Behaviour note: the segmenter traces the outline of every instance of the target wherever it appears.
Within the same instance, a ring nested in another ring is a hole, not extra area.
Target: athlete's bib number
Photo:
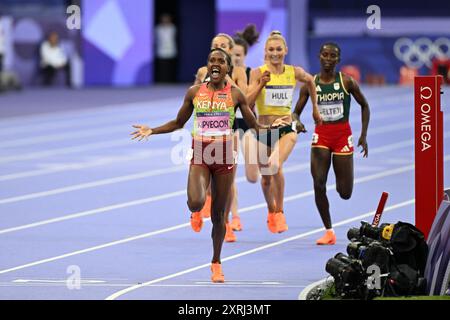
[[[292,86],[266,86],[266,91],[265,104],[269,106],[282,107],[290,107],[292,102],[293,95],[293,91],[294,91]]]
[[[336,121],[342,119],[344,116],[344,107],[342,102],[337,102],[339,103],[325,104],[320,104],[319,107],[320,113],[324,121]]]
[[[197,113],[197,125],[198,133],[203,136],[229,135],[231,133],[230,118],[230,114],[227,112],[205,112],[201,113]]]

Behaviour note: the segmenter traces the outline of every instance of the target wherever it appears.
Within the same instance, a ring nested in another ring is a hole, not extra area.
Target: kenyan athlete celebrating
[[[255,130],[271,128],[268,126],[259,124],[249,108],[244,93],[225,79],[231,67],[231,57],[221,49],[213,49],[208,58],[207,70],[210,75],[210,82],[192,86],[187,92],[182,106],[175,119],[159,127],[152,129],[145,125],[138,125],[132,126],[138,130],[132,133],[134,139],[143,140],[151,135],[169,133],[182,128],[194,112],[194,121],[191,164],[189,172],[187,192],[188,196],[188,207],[193,214],[199,215],[206,200],[206,191],[211,182],[212,211],[211,215],[212,225],[213,255],[211,267],[213,282],[224,282],[220,257],[226,229],[225,222],[226,211],[225,207],[233,180],[233,172],[235,164],[232,129],[235,116],[235,108],[239,108],[246,122]],[[203,223],[203,219],[191,219],[193,230],[200,231]],[[273,125],[284,125],[281,120]]]

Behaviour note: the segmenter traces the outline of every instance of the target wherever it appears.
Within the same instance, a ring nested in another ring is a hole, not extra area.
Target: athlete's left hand
[[[270,127],[272,128],[276,128],[278,127],[291,125],[291,121],[292,119],[290,115],[289,116],[285,116],[277,119],[272,123]]]
[[[138,129],[138,130],[131,133],[132,134],[129,134],[133,136],[132,140],[137,139],[139,139],[139,141],[143,140],[145,137],[146,141],[148,138],[152,133],[152,129],[145,125],[133,125],[134,128]]]
[[[321,125],[323,121],[320,113],[317,108],[314,107],[313,110],[313,118],[315,122],[316,125]]]
[[[363,153],[363,157],[366,158],[368,157],[368,145],[366,140],[366,136],[362,136],[364,135],[360,136],[358,143],[358,147],[362,147],[362,149],[360,153]]]

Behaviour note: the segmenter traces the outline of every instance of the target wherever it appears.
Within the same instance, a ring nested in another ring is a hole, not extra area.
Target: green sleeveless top
[[[336,74],[335,82],[328,84],[319,83],[319,75],[315,75],[314,80],[318,97],[318,105],[320,113],[324,122],[337,122],[348,121],[349,119],[350,106],[351,98],[344,85],[343,80],[342,73],[340,72]]]

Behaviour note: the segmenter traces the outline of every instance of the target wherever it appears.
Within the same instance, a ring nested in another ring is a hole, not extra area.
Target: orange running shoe
[[[327,230],[324,236],[316,241],[316,244],[319,245],[334,245],[336,242],[336,236],[333,230]]]
[[[228,223],[227,222],[226,227],[225,242],[236,242],[237,238],[233,231],[233,230],[230,224]]]
[[[288,225],[287,225],[285,216],[283,212],[279,212],[275,214],[275,220],[278,234],[284,232],[288,230]]]
[[[231,227],[233,231],[242,231],[242,227],[240,218],[239,216],[235,216],[232,218]]]
[[[271,233],[277,233],[276,215],[276,213],[273,213],[269,212],[268,215],[267,220],[267,224],[268,228]]]
[[[211,200],[212,200],[210,195],[207,195],[207,197],[205,201],[205,203],[201,211],[203,217],[205,218],[209,218],[211,215]]]
[[[191,226],[194,232],[200,232],[202,228],[203,224],[203,220],[201,212],[195,212],[191,214],[191,216],[190,220]]]
[[[221,264],[219,263],[213,263],[211,264],[211,268],[212,274],[211,279],[213,283],[224,283],[225,280],[224,277],[222,270]]]

